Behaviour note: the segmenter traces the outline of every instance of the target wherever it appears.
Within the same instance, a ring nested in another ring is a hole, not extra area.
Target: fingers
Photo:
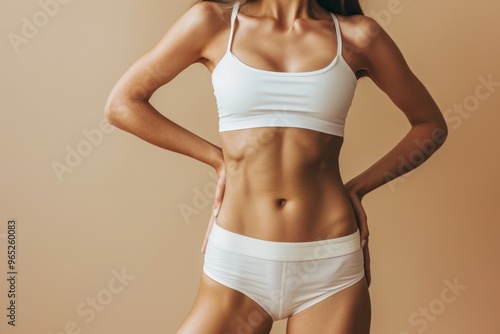
[[[371,282],[371,277],[370,260],[370,256],[368,243],[368,239],[364,239],[366,240],[363,246],[363,250],[364,266],[365,275],[368,287],[370,286]]]
[[[225,190],[225,169],[223,168],[220,172],[218,181],[216,186],[214,202],[212,214],[209,220],[209,222],[203,243],[201,250],[201,253],[205,254],[206,247],[211,230],[214,222],[219,212],[224,194]]]
[[[368,242],[369,244],[369,233],[368,226],[366,220],[358,222],[359,231],[360,229],[361,246],[363,249],[364,264],[365,274],[367,281],[368,286],[370,286],[371,281],[370,262],[370,256]]]
[[[220,206],[221,205],[225,190],[225,169],[222,169],[220,172],[218,181],[216,186],[214,202],[214,209],[219,210]],[[216,216],[216,214],[213,215]]]
[[[360,236],[361,246],[363,250],[364,268],[366,281],[368,286],[370,286],[371,282],[370,260],[369,245],[368,247],[369,239],[369,231],[367,221],[367,216],[365,211],[362,205],[361,200],[355,193],[349,193],[349,199],[350,199],[355,216],[359,231]]]
[[[357,222],[360,233],[360,240],[365,242],[365,244],[368,240],[369,235],[369,231],[367,222],[367,218],[362,207],[356,209],[357,213],[356,214]]]
[[[369,235],[369,231],[367,221],[367,216],[359,198],[355,196],[350,197],[350,198],[353,209],[356,217],[356,221],[360,232],[360,240],[362,244],[363,248],[365,244],[368,240]]]
[[[203,244],[201,249],[201,253],[205,254],[206,247],[210,233],[211,230],[216,217],[218,213],[218,208],[214,208],[216,207],[214,206],[213,214],[211,216],[204,239]]]

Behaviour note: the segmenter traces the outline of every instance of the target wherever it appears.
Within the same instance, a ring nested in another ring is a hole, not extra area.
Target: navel
[[[277,199],[276,202],[278,208],[283,208],[285,205],[287,201],[286,199],[280,198],[281,199]]]

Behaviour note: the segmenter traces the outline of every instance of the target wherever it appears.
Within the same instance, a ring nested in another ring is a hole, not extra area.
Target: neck
[[[311,9],[316,6],[315,0],[261,0],[256,3],[256,7],[263,16],[272,17],[286,25],[290,26],[295,20],[299,18],[310,17]]]

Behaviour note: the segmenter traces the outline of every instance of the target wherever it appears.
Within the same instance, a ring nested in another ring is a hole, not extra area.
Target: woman
[[[197,298],[191,311],[176,333],[269,333],[274,320],[288,318],[287,333],[369,333],[371,310],[368,288],[370,280],[367,219],[361,203],[364,195],[423,162],[444,142],[447,134],[446,124],[439,109],[423,85],[412,73],[394,42],[375,21],[362,15],[358,1],[331,0],[255,0],[251,1],[199,1],[172,26],[158,44],[134,64],[119,81],[111,93],[106,106],[106,118],[108,122],[157,146],[192,157],[213,167],[219,176],[214,205],[204,244],[205,261]],[[404,113],[411,125],[410,131],[391,151],[363,173],[344,184],[339,173],[338,159],[343,139],[344,122],[355,91],[357,80],[368,76]],[[201,63],[211,72],[220,118],[221,148],[208,142],[162,116],[148,101],[155,91],[193,63]],[[407,160],[417,153],[424,158],[402,171],[399,167],[401,156]]]

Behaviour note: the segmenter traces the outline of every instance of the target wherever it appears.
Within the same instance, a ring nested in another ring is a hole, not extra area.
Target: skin
[[[365,259],[365,278],[358,283],[289,318],[287,333],[369,333],[371,312],[368,288],[371,282],[367,218],[361,202],[366,194],[388,182],[387,173],[398,177],[404,172],[398,169],[400,156],[407,160],[416,152],[421,152],[418,142],[433,140],[436,150],[441,146],[447,133],[446,124],[438,107],[424,86],[412,72],[394,42],[373,19],[358,15],[346,17],[338,15],[343,41],[342,55],[357,77],[368,77],[384,92],[406,116],[411,126],[409,131],[394,148],[364,172],[346,183],[341,178],[337,161],[344,138],[305,129],[279,127],[246,129],[220,133],[222,147],[216,146],[167,119],[149,103],[149,99],[158,88],[168,83],[191,64],[200,63],[212,72],[225,53],[229,36],[231,8],[215,3],[205,2],[193,6],[170,28],[156,46],[138,60],[120,79],[108,98],[105,114],[108,122],[155,145],[196,159],[213,167],[219,176],[214,204],[202,252],[215,219],[220,226],[228,230],[259,239],[288,242],[310,241],[340,237],[353,233],[359,228]],[[313,1],[289,0],[261,0],[240,6],[231,52],[247,65],[264,70],[282,72],[299,72],[312,71],[327,66],[336,55],[337,41],[331,16]],[[198,293],[193,308],[176,333],[237,333],[243,329],[252,333],[269,333],[273,321],[265,311],[248,297],[216,282],[202,274]],[[440,140],[436,141],[435,131],[441,132]],[[425,159],[434,153],[426,150]]]

